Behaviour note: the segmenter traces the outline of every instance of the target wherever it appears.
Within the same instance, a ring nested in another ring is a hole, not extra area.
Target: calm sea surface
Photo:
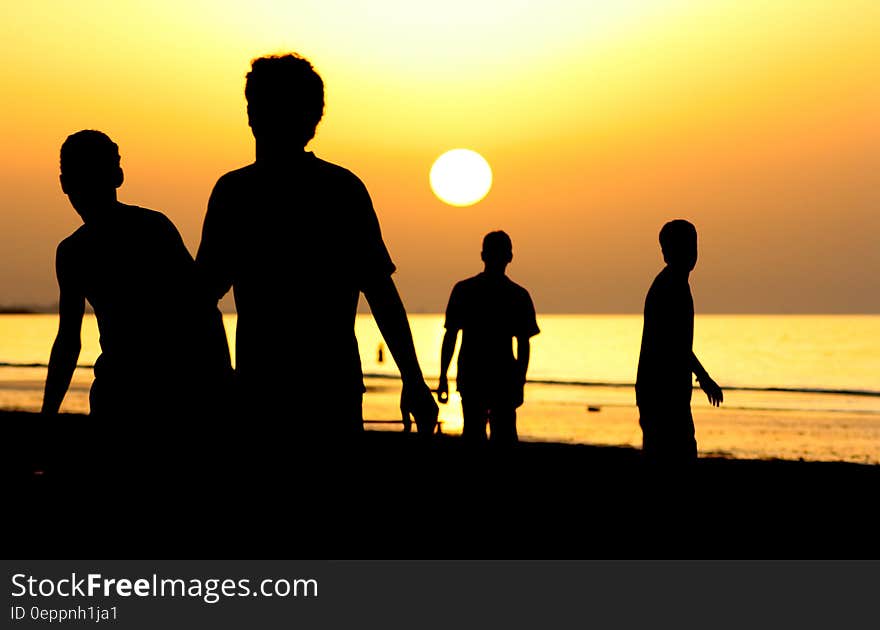
[[[840,460],[880,463],[880,316],[740,316],[704,315],[696,317],[695,350],[707,370],[725,389],[725,403],[721,409],[710,408],[701,392],[695,391],[693,404],[700,452],[742,457],[773,457]],[[534,338],[525,405],[519,410],[518,425],[521,438],[553,441],[639,445],[641,439],[633,392],[641,330],[640,315],[546,315],[538,318],[542,333]],[[39,409],[49,353],[57,326],[56,315],[0,315],[0,408]],[[384,363],[378,360],[381,337],[370,315],[358,315],[356,327],[368,389],[364,407],[368,419],[395,419],[400,386],[393,361],[386,350]],[[420,361],[432,386],[438,376],[443,317],[439,315],[413,315],[410,319]],[[91,368],[79,368],[62,409],[87,412]],[[99,354],[97,329],[93,316],[86,316],[80,365],[91,366]],[[440,407],[444,432],[459,433],[461,424],[460,400],[453,394],[450,404]],[[226,315],[225,324],[234,349],[235,315]]]

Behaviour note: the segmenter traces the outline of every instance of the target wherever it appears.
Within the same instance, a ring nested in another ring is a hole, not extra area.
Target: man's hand
[[[410,414],[414,417],[419,434],[432,436],[437,423],[439,409],[430,389],[424,382],[424,380],[414,384],[409,385],[405,383],[401,395],[400,407],[405,427],[410,421]]]
[[[448,402],[449,396],[449,388],[448,381],[447,377],[444,375],[440,377],[437,390],[436,390],[438,402],[445,405]]]
[[[718,407],[723,401],[723,392],[719,385],[709,376],[707,374],[701,379],[699,381],[701,389],[705,392],[711,405]]]

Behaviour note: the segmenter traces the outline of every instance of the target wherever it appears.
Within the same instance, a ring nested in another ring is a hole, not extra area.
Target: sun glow
[[[460,207],[473,205],[483,199],[488,193],[492,185],[492,172],[488,163],[480,154],[468,149],[453,149],[441,155],[434,163],[430,172],[430,185],[436,196],[447,204]]]

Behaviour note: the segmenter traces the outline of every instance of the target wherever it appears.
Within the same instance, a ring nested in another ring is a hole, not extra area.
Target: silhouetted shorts
[[[463,439],[467,441],[482,442],[487,440],[486,429],[488,424],[490,431],[490,439],[493,443],[504,444],[514,443],[518,441],[516,425],[516,408],[513,401],[496,401],[473,394],[462,394],[463,426]]]
[[[227,395],[228,379],[224,382],[221,377],[213,378],[184,377],[180,374],[167,374],[157,369],[143,374],[135,373],[123,378],[110,378],[105,375],[95,377],[89,393],[90,413],[93,417],[123,421],[136,418],[143,419],[156,423],[169,418],[182,419],[185,423],[203,419],[213,420],[227,412],[231,397]]]
[[[298,443],[308,444],[357,437],[363,433],[362,392],[356,392],[313,388],[292,392],[290,388],[276,384],[247,387],[245,383],[238,392],[239,415],[242,421],[264,427],[267,435],[274,435],[283,440],[290,438]]]
[[[695,438],[695,432],[690,405],[685,407],[655,408],[640,408],[640,424],[643,434],[643,455],[650,461],[665,463],[688,462],[696,460],[697,456],[697,446]]]
[[[90,415],[96,418],[108,420],[125,421],[132,418],[144,418],[155,421],[166,415],[174,415],[179,412],[175,405],[178,399],[162,389],[161,380],[151,389],[140,385],[145,381],[145,377],[131,378],[134,383],[101,376],[94,379],[89,393]]]

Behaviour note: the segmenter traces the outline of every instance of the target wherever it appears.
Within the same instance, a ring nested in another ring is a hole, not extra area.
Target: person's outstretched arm
[[[698,359],[692,352],[692,370],[696,377],[702,389],[706,394],[710,404],[717,407],[723,402],[723,392],[719,385],[711,378]]]
[[[458,329],[451,329],[447,328],[441,346],[441,360],[439,381],[437,392],[439,402],[445,404],[448,400],[449,389],[447,375],[448,369],[451,363],[457,341]]]
[[[60,289],[59,306],[59,329],[50,354],[42,408],[43,414],[54,414],[58,412],[75,370],[81,347],[81,325],[84,313],[85,299],[73,280],[70,267],[71,261],[63,245],[58,248],[56,259],[56,273]]]
[[[400,371],[403,384],[401,399],[401,410],[404,417],[404,422],[408,422],[409,414],[413,415],[420,433],[431,435],[437,422],[438,408],[430,390],[425,382],[418,362],[410,329],[404,306],[392,278],[386,276],[373,281],[364,288],[364,294],[379,328]]]

